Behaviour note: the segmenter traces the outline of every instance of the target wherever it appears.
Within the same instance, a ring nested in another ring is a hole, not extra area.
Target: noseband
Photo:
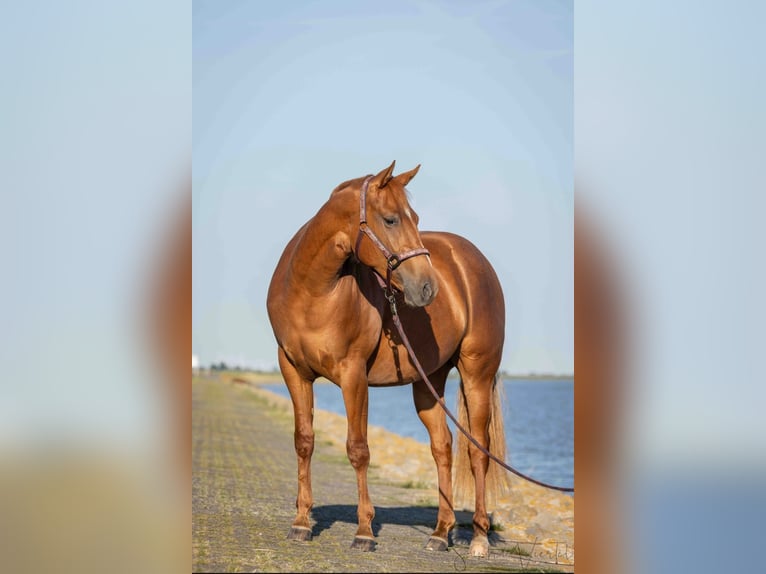
[[[363,235],[364,234],[369,237],[386,258],[387,264],[387,269],[384,287],[386,295],[391,303],[393,296],[391,282],[391,276],[393,271],[402,263],[408,259],[420,255],[430,255],[430,252],[424,247],[411,250],[396,254],[392,253],[382,242],[368,225],[366,215],[366,196],[369,183],[373,176],[369,176],[364,180],[360,194],[360,217],[359,232],[356,240],[355,249],[356,258],[359,259],[359,249]],[[376,273],[380,281],[383,279]]]

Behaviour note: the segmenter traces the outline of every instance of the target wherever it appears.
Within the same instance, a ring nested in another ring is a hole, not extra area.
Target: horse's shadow
[[[397,507],[376,507],[372,526],[373,534],[377,537],[386,525],[394,525],[407,526],[419,531],[427,537],[436,525],[438,511],[437,507],[407,506]],[[339,504],[316,506],[312,509],[312,517],[315,523],[312,529],[315,539],[336,523],[346,523],[357,526],[357,505]],[[470,543],[473,531],[470,525],[474,514],[467,511],[455,511],[457,526],[450,532],[450,541],[455,544],[466,545]],[[495,531],[490,531],[488,538],[491,546],[503,540]]]

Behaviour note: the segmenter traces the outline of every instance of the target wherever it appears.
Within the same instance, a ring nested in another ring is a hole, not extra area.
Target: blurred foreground
[[[578,566],[585,572],[726,572],[763,570],[758,523],[766,505],[766,425],[762,329],[766,319],[766,276],[762,263],[766,179],[763,171],[766,86],[754,72],[765,50],[757,22],[766,15],[764,4],[752,2],[717,4],[647,2],[635,7],[578,1],[575,12],[575,129],[576,137],[575,324],[576,366],[575,479],[579,511],[577,517]]]
[[[188,192],[174,195],[182,204],[158,242],[144,274],[135,276],[136,304],[126,315],[124,309],[112,313],[122,317],[124,333],[92,332],[87,336],[66,333],[67,323],[53,325],[33,343],[43,350],[47,344],[72,351],[60,364],[26,364],[5,382],[3,405],[8,415],[0,421],[0,534],[0,569],[6,572],[58,571],[63,572],[172,572],[189,570],[190,476],[190,400],[188,368],[191,294],[191,223]],[[102,357],[85,353],[76,345],[99,349]],[[112,347],[118,340],[125,345],[119,348]]]

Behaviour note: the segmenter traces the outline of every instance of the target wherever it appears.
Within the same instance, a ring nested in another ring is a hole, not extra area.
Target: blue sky
[[[421,164],[421,171],[408,187],[423,230],[446,230],[466,236],[484,252],[496,269],[505,293],[507,313],[506,342],[502,367],[511,372],[573,372],[573,247],[573,14],[571,2],[425,2],[331,3],[194,2],[193,14],[193,222],[194,256],[193,349],[203,364],[221,360],[242,366],[267,367],[276,363],[276,347],[264,307],[268,283],[281,251],[294,232],[320,208],[338,182],[381,170],[396,159],[397,173]]]

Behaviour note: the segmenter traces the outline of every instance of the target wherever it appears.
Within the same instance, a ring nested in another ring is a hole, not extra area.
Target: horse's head
[[[417,227],[419,218],[409,204],[405,187],[417,173],[420,166],[392,177],[395,161],[390,166],[365,181],[360,192],[361,217],[359,238],[356,243],[356,255],[359,260],[373,268],[383,277],[390,276],[391,284],[404,293],[405,304],[420,307],[430,304],[438,292],[438,279],[427,251],[424,247]]]

